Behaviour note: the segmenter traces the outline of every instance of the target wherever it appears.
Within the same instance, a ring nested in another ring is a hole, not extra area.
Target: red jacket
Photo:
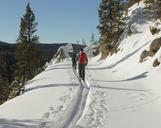
[[[84,51],[80,53],[79,62],[79,64],[87,64],[87,57],[85,52]]]

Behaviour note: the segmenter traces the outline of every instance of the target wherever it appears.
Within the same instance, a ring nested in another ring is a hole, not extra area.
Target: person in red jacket
[[[79,77],[82,78],[83,82],[85,79],[85,66],[87,66],[88,60],[87,56],[82,47],[81,50],[81,51],[79,55],[79,61],[78,59],[79,63]]]

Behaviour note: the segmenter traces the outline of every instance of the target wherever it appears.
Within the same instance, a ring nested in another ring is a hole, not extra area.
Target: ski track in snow
[[[107,103],[107,96],[106,96],[104,91],[95,88],[95,87],[100,86],[97,81],[94,80],[91,76],[90,72],[86,69],[86,80],[85,84],[81,79],[80,81],[76,71],[68,69],[68,75],[70,80],[72,84],[76,83],[79,81],[80,82],[80,86],[78,88],[76,92],[74,92],[74,90],[71,86],[66,92],[65,91],[63,96],[59,98],[60,104],[56,107],[50,107],[48,112],[44,113],[42,117],[42,122],[40,125],[41,128],[100,128],[105,125],[104,124],[106,118],[107,119],[109,111],[110,113]],[[92,86],[93,84],[94,86],[93,88]],[[79,122],[84,121],[81,123]]]
[[[57,108],[51,107],[49,108],[49,112],[44,113],[44,114],[42,117],[42,122],[40,125],[41,128],[74,128],[77,122],[81,117],[84,111],[86,104],[87,98],[89,93],[89,89],[85,83],[81,81],[80,82],[80,86],[77,91],[73,99],[71,95],[74,93],[72,88],[68,88],[70,89],[66,92],[65,91],[65,95],[59,98],[60,102],[61,102],[59,106],[55,107]],[[68,70],[68,73],[70,80],[72,84],[79,80],[79,78],[76,72],[75,71],[73,75],[73,72],[70,70]]]
[[[80,86],[81,92],[80,90],[81,94],[80,99],[78,105],[76,109],[77,109],[75,112],[75,116],[74,114],[73,119],[71,122],[70,121],[68,127],[66,124],[64,128],[75,128],[76,124],[82,116],[86,106],[86,103],[87,101],[90,88],[90,85],[89,84],[87,85],[88,82],[86,81],[87,82],[83,82],[83,81],[79,79],[78,75],[74,69],[73,71],[74,73],[77,78],[80,82]]]

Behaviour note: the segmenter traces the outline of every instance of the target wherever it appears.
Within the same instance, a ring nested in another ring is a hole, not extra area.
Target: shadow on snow
[[[114,81],[106,80],[97,80],[95,81],[102,82],[120,82],[131,81],[145,78],[146,76],[147,78],[147,73],[149,72],[145,72],[141,74],[133,77],[131,78],[126,79],[122,80],[112,80]]]
[[[0,128],[38,128],[38,126],[40,123],[40,121],[36,120],[21,120],[7,119],[0,119]]]
[[[61,84],[54,84],[42,85],[38,85],[38,86],[27,89],[25,89],[24,93],[37,89],[46,88],[60,87],[65,87],[74,86],[72,87],[77,86],[79,86],[79,84],[65,84],[61,83],[63,84],[59,83]]]
[[[114,64],[111,64],[111,65],[99,68],[86,68],[89,70],[97,70],[110,69],[114,67],[120,63],[126,60],[136,53],[150,42],[150,41],[146,43],[142,46],[131,53],[121,59]]]

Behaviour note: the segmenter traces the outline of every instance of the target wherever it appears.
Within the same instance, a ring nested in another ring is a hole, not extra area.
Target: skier
[[[73,52],[72,55],[72,65],[73,69],[77,70],[76,69],[77,66],[76,65],[76,57],[77,57],[75,52]]]
[[[85,66],[87,66],[88,60],[87,56],[82,47],[79,55],[79,61],[78,59],[79,63],[79,77],[82,78],[83,81],[85,81]]]

